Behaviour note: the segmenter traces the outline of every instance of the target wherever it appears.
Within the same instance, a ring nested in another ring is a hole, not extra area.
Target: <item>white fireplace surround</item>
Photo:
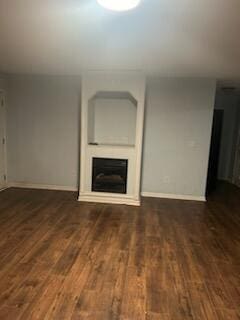
[[[134,205],[140,205],[140,190],[142,149],[145,95],[145,77],[139,72],[134,73],[126,72],[87,72],[82,79],[81,116],[81,136],[80,159],[80,180],[79,201],[123,204]],[[126,194],[99,192],[92,192],[92,159],[95,157],[117,159],[128,159],[127,190]]]

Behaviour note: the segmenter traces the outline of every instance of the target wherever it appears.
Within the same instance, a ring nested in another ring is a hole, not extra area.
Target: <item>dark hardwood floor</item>
[[[191,319],[204,320],[240,320],[240,190],[230,185],[221,184],[217,192],[205,203],[144,198],[141,208],[115,205],[85,204],[76,201],[77,194],[71,192],[10,189],[0,192],[0,319],[23,320],[31,319],[114,320],[187,320]]]

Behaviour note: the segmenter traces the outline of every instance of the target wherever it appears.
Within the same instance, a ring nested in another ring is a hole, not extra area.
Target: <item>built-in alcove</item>
[[[137,100],[128,92],[111,92],[99,91],[92,98],[88,100],[88,144],[96,145],[129,146],[135,146],[136,140],[136,130],[137,108]]]

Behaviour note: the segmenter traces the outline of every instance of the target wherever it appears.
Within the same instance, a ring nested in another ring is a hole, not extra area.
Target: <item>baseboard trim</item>
[[[206,197],[202,196],[184,195],[174,194],[156,193],[147,192],[143,192],[140,194],[144,197],[148,197],[161,198],[169,199],[182,200],[197,201],[206,202]]]
[[[110,204],[121,204],[135,206],[140,206],[140,201],[129,198],[122,198],[118,197],[104,196],[90,195],[80,194],[78,198],[78,201],[87,202],[92,202]]]
[[[38,189],[52,190],[67,191],[78,191],[78,187],[66,186],[52,185],[36,184],[21,182],[9,182],[8,184],[8,188],[11,187],[21,188]]]
[[[8,189],[8,186],[4,186],[1,190],[0,188],[0,192],[4,191],[4,190]]]
[[[129,198],[109,197],[111,196],[104,197],[88,195],[81,194],[78,199],[79,201],[90,202],[108,203],[119,204],[125,204],[129,205],[140,206],[140,201]],[[21,188],[38,189],[52,190],[67,191],[78,191],[78,187],[66,186],[54,185],[36,184],[21,182],[9,182],[5,188],[0,190],[1,191],[5,190],[11,187]],[[140,194],[144,197],[163,198],[168,199],[183,200],[198,201],[205,202],[207,197],[201,196],[185,195],[173,194],[159,193],[147,192],[143,192]]]

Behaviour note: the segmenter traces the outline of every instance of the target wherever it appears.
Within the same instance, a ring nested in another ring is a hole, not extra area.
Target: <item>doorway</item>
[[[210,149],[209,160],[208,173],[207,182],[206,195],[208,195],[213,192],[216,188],[218,179],[218,172],[219,160],[220,152],[221,140],[222,130],[224,111],[215,109],[214,111],[213,120],[212,132]]]
[[[5,123],[6,119],[5,116],[6,112],[5,107],[5,99],[4,94],[1,90],[0,93],[0,190],[5,188],[6,186],[6,127]]]
[[[233,183],[239,187],[240,187],[240,126],[239,124],[238,133],[237,142],[235,154],[234,172],[233,173]]]

